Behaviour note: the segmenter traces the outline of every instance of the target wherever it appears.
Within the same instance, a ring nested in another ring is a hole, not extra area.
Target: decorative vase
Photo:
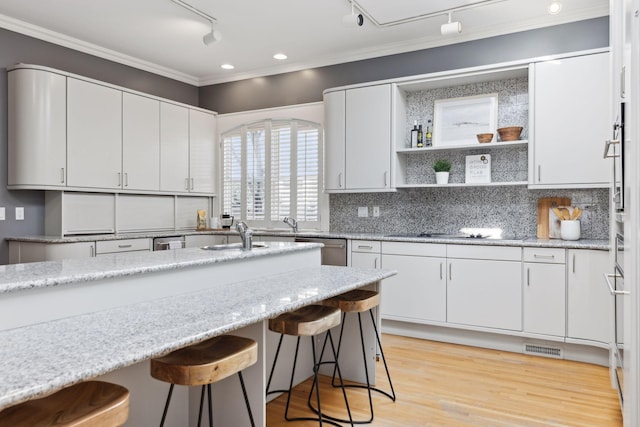
[[[560,233],[563,240],[580,240],[580,220],[564,220],[560,222],[561,228]]]
[[[435,172],[436,178],[436,184],[448,184],[449,176],[449,172]]]

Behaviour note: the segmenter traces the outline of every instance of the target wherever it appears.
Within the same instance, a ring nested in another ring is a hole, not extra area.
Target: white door
[[[189,111],[187,108],[163,102],[160,103],[160,190],[172,192],[187,192],[189,187]]]
[[[610,181],[611,168],[610,161],[603,159],[604,141],[612,137],[609,116],[609,53],[601,53],[534,64],[533,99],[533,116],[534,128],[532,144],[534,158],[531,185],[550,185],[606,187]]]
[[[607,343],[611,343],[613,327],[612,323],[613,315],[612,310],[613,306],[612,297],[607,288],[603,283],[603,274],[610,271],[609,255],[608,251],[582,250],[569,250],[568,257],[568,279],[567,283],[568,295],[568,315],[567,336],[573,338],[591,340]]]
[[[462,259],[453,259],[448,261],[447,272],[447,322],[476,326],[514,330],[518,331],[522,330],[521,273],[522,266],[521,262]]]
[[[18,69],[8,73],[8,185],[29,185],[66,186],[66,126],[66,76],[41,70]]]
[[[325,157],[324,166],[324,190],[340,190],[345,188],[345,103],[345,91],[338,91],[324,94],[324,125],[325,129],[324,148]]]
[[[67,78],[67,124],[68,186],[111,189],[117,189],[121,187],[122,181],[121,164],[122,154],[122,91],[72,78]]]
[[[190,160],[189,173],[190,176],[189,187],[190,192],[210,194],[215,193],[215,142],[216,120],[214,115],[195,110],[189,110],[189,156]]]
[[[530,263],[524,263],[523,280],[524,319],[523,330],[530,333],[560,336],[565,336],[565,264]]]
[[[346,110],[346,188],[363,190],[390,189],[391,112],[391,88],[390,84],[346,90]]]
[[[446,322],[446,285],[445,270],[446,260],[442,258],[435,258],[412,256],[382,254],[382,267],[386,269],[398,270],[398,274],[383,281],[382,288],[381,313],[382,317],[398,320],[421,320]]]
[[[123,162],[122,170],[124,175],[122,188],[132,190],[159,191],[160,167],[160,104],[157,100],[124,92],[123,97]]]

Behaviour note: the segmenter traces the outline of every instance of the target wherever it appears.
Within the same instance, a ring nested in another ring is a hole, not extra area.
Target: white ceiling
[[[0,5],[0,27],[32,36],[197,85],[210,84],[309,68],[409,51],[607,15],[610,0],[562,0],[563,6],[561,13],[553,16],[547,13],[547,6],[551,0],[506,0],[487,4],[453,13],[453,20],[462,22],[463,34],[452,36],[440,36],[440,25],[448,21],[445,15],[433,16],[398,25],[387,25],[392,21],[428,14],[451,6],[482,2],[477,0],[356,0],[366,14],[382,25],[376,26],[368,17],[362,27],[343,25],[342,16],[351,12],[349,0],[184,0],[194,7],[216,18],[224,39],[205,47],[201,37],[211,29],[206,20],[168,0],[1,0]],[[286,61],[276,61],[271,56],[280,51],[288,55]],[[219,67],[224,63],[234,64],[235,70],[224,70]]]

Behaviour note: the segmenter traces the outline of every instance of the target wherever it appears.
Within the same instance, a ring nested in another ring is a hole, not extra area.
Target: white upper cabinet
[[[328,191],[333,190],[345,190],[345,128],[346,124],[345,107],[345,91],[340,91],[325,93],[323,97],[324,104],[325,124],[325,132],[324,151],[325,155],[324,170],[324,189]]]
[[[559,187],[568,188],[593,187],[608,187],[611,173],[609,163],[603,157],[604,141],[611,137],[609,106],[610,102],[609,89],[609,53],[601,53],[532,64],[530,71],[530,91],[531,97],[530,121],[533,125],[533,131],[530,135],[529,168],[529,183],[531,188]]]
[[[112,88],[72,78],[67,78],[67,131],[68,185],[75,187],[114,189],[120,188],[122,184],[121,162],[122,154],[122,92]]]
[[[189,109],[173,104],[161,103],[160,109],[161,113],[161,124],[160,139],[161,143],[160,170],[161,174],[160,179],[160,187],[161,191],[175,192],[183,192],[188,191],[189,185],[188,181],[189,167]]]
[[[122,170],[123,176],[122,189],[133,190],[159,191],[160,169],[160,102],[153,99],[124,92],[123,97],[123,103]]]
[[[200,111],[191,109],[189,115],[189,191],[194,193],[215,194],[215,145],[216,123],[214,115]]]
[[[8,187],[15,185],[46,187],[65,187],[66,181],[66,76],[41,70],[29,69],[18,69],[8,72]]]
[[[355,192],[380,191],[391,190],[391,84],[369,86],[326,93],[324,98],[326,102],[325,107],[326,130],[325,141],[325,189],[329,191],[343,190]]]

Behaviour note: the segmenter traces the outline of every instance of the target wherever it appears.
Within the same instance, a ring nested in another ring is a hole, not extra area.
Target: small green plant
[[[450,172],[451,167],[451,163],[447,160],[443,159],[440,159],[435,162],[433,167],[435,172]]]

